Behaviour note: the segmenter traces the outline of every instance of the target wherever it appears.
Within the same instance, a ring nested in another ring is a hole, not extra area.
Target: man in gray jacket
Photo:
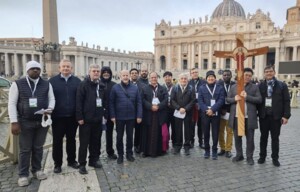
[[[229,121],[229,126],[234,128],[234,133],[236,152],[236,156],[231,160],[234,162],[242,161],[244,159],[243,155],[242,144],[242,137],[238,136],[237,129],[237,119],[236,106],[237,102],[243,98],[245,99],[245,122],[246,146],[246,150],[247,162],[250,166],[254,164],[253,156],[254,148],[254,131],[258,128],[257,117],[257,104],[260,104],[262,99],[260,92],[258,88],[255,84],[252,84],[251,79],[253,75],[253,70],[249,68],[244,68],[244,80],[245,86],[244,91],[242,91],[240,95],[237,95],[237,85],[233,85],[228,94],[226,101],[231,104]]]

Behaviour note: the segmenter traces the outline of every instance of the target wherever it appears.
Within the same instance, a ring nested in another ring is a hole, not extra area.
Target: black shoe
[[[205,149],[205,148],[204,144],[199,144],[199,146],[201,149]]]
[[[232,157],[232,153],[230,151],[226,151],[225,153],[225,157],[230,158]]]
[[[68,166],[74,168],[74,169],[78,169],[79,167],[78,161],[77,163],[76,161],[72,163],[68,163]]]
[[[112,155],[108,155],[108,158],[112,160],[116,160],[117,159],[117,155],[115,154],[110,154]]]
[[[247,164],[250,165],[254,165],[254,161],[253,158],[247,158]]]
[[[280,166],[280,162],[277,160],[273,160],[273,165],[277,167],[279,167]]]
[[[218,156],[223,156],[225,154],[225,150],[221,150],[218,154]]]
[[[179,154],[181,149],[179,148],[174,148],[173,153],[174,154]]]
[[[213,152],[212,155],[212,160],[217,160],[218,159],[218,155],[217,152]]]
[[[146,158],[148,156],[143,152],[142,151],[140,155],[142,158]]]
[[[135,153],[138,153],[139,155],[140,151],[140,150],[138,146],[135,146],[134,149]]]
[[[258,164],[262,164],[265,163],[265,158],[260,157],[257,162]]]
[[[190,152],[188,148],[185,149],[185,154],[186,156],[190,155]]]
[[[61,173],[62,171],[61,166],[56,166],[58,167],[55,167],[53,172],[56,173]]]
[[[117,164],[122,164],[124,160],[123,161],[123,156],[119,156],[117,160]]]
[[[99,159],[98,161],[94,162],[89,162],[88,166],[89,165],[91,167],[98,168],[102,168],[102,165]]]
[[[80,166],[79,169],[79,173],[82,174],[88,174],[88,171],[87,171],[85,166]]]
[[[134,162],[135,160],[135,158],[131,155],[127,155],[126,158],[129,162]]]
[[[233,157],[232,162],[238,162],[244,160],[244,157],[242,156],[235,156],[237,157]]]
[[[194,148],[194,143],[191,143],[190,146],[190,148]]]

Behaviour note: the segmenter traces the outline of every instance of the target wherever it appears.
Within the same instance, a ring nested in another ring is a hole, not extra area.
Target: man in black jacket
[[[78,160],[80,165],[79,170],[80,174],[87,174],[86,166],[87,148],[89,148],[89,164],[87,165],[97,168],[101,168],[102,166],[100,159],[101,140],[102,132],[102,121],[105,114],[105,106],[107,106],[106,101],[105,88],[104,84],[100,82],[100,66],[97,64],[91,64],[89,68],[89,76],[85,80],[81,82],[77,90],[76,107],[76,118],[79,124],[79,138],[80,142],[79,151],[79,156]]]
[[[54,173],[59,173],[63,170],[61,169],[63,158],[63,139],[66,135],[66,147],[68,166],[76,169],[78,168],[78,164],[76,160],[76,142],[75,138],[78,125],[75,115],[76,105],[76,96],[77,88],[80,82],[80,79],[72,75],[72,63],[68,60],[64,59],[59,63],[59,68],[60,74],[53,77],[49,80],[52,85],[54,94],[56,101],[56,105],[53,111],[52,116],[53,124],[52,122],[53,142],[53,150],[52,154],[54,162]]]
[[[280,81],[275,78],[275,71],[273,66],[267,66],[264,70],[265,81],[259,84],[259,89],[262,96],[262,103],[259,108],[259,119],[261,135],[260,140],[260,157],[258,160],[258,164],[263,164],[267,155],[267,148],[269,132],[271,133],[271,145],[272,151],[271,158],[272,156],[274,166],[278,167],[280,166],[279,157],[279,138],[281,127],[281,125],[286,125],[291,115],[290,103],[290,99],[287,85]]]
[[[171,94],[171,104],[172,106],[175,110],[174,116],[175,116],[175,134],[176,136],[174,148],[174,154],[178,154],[183,146],[185,151],[185,155],[189,155],[190,154],[189,150],[191,146],[191,126],[192,120],[193,106],[195,102],[195,96],[194,89],[187,84],[188,82],[188,75],[184,74],[180,74],[182,75],[179,75],[179,84],[174,87]],[[184,143],[183,140],[183,123],[184,125]],[[179,115],[175,115],[177,113],[181,114]]]
[[[109,159],[116,160],[117,158],[113,148],[113,133],[114,123],[110,120],[109,113],[109,108],[107,108],[107,114],[108,116],[106,124],[106,151]],[[113,80],[112,82],[112,72],[110,68],[111,67],[105,66],[101,68],[101,74],[100,79],[101,77],[101,82],[105,85],[106,91],[106,98],[109,98],[111,91],[112,87],[116,84]],[[109,104],[109,99],[108,101],[108,106]]]

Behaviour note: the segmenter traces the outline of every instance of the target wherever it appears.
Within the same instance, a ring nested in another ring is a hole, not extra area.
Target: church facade
[[[278,72],[279,62],[286,61],[300,61],[300,0],[297,0],[295,6],[287,10],[287,21],[284,28],[276,27],[270,17],[270,13],[265,13],[259,9],[253,14],[246,14],[242,6],[236,0],[223,0],[215,9],[210,18],[190,19],[188,24],[183,24],[180,20],[177,26],[163,20],[155,26],[155,36],[154,40],[155,52],[155,69],[162,71],[168,70],[176,72],[188,71],[192,68],[198,68],[202,77],[209,70],[213,70],[217,73],[225,69],[229,69],[234,72],[236,68],[234,59],[218,58],[213,56],[214,50],[225,51],[232,51],[236,46],[236,34],[241,32],[244,36],[244,46],[249,49],[253,49],[266,46],[269,46],[269,52],[265,55],[251,57],[245,60],[245,67],[251,67],[254,71],[257,78],[263,78],[263,68],[268,64],[274,65]]]

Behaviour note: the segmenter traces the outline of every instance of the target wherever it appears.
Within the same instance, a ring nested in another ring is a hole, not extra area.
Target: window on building
[[[188,62],[185,58],[183,61],[183,67],[182,65],[183,70],[187,70],[188,68]]]
[[[105,66],[104,65],[104,61],[101,61],[101,67]]]
[[[109,67],[111,67],[111,61],[109,61]]]
[[[160,66],[161,70],[166,70],[166,60],[165,56],[161,56],[160,59]]]
[[[252,68],[254,71],[255,67],[255,56],[253,56],[252,59]]]
[[[212,67],[212,69],[216,69],[216,64],[217,63],[213,62]]]
[[[165,36],[165,31],[163,29],[161,32],[161,36]]]
[[[197,63],[195,63],[195,68],[199,68],[199,64]]]
[[[261,23],[260,22],[256,22],[256,29],[260,29],[261,27]]]
[[[116,61],[115,63],[115,71],[117,71],[118,70],[117,63]]]
[[[121,62],[121,70],[123,70],[123,62]]]
[[[205,70],[209,69],[208,68],[208,59],[203,59],[203,67],[201,67]]]
[[[230,69],[231,67],[231,59],[227,58],[225,61],[225,69]]]

